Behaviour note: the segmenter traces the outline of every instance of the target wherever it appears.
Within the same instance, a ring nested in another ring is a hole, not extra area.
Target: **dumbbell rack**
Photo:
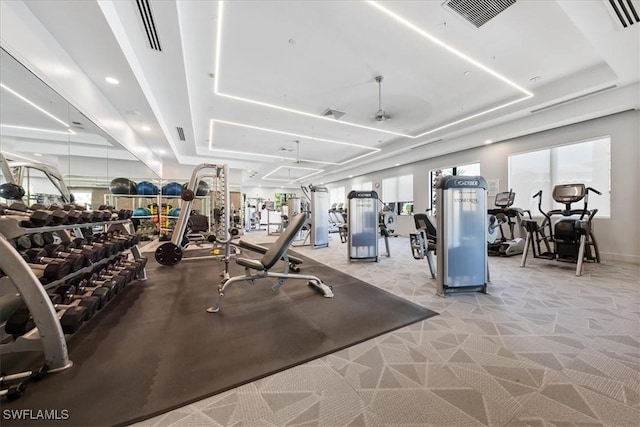
[[[66,340],[54,306],[46,290],[54,287],[63,282],[85,273],[120,256],[123,252],[115,254],[72,273],[58,280],[42,285],[27,263],[16,249],[11,245],[10,240],[25,235],[50,232],[55,234],[64,242],[71,242],[70,230],[74,232],[74,238],[83,237],[81,229],[102,227],[107,232],[119,231],[129,235],[135,234],[130,219],[67,225],[46,226],[33,228],[20,227],[19,220],[0,216],[0,268],[6,275],[0,278],[0,298],[18,293],[30,312],[36,328],[8,343],[0,344],[0,354],[30,351],[43,351],[48,372],[60,371],[73,366],[68,356]],[[128,249],[136,260],[142,258],[139,247],[135,245]],[[137,279],[146,279],[146,270],[142,269]]]

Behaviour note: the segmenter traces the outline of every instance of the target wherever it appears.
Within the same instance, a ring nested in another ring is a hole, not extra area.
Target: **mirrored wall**
[[[24,202],[28,205],[35,203],[52,203],[61,189],[51,184],[46,171],[60,174],[62,192],[66,189],[73,194],[76,203],[95,209],[106,202],[105,195],[109,193],[109,184],[115,178],[128,178],[135,182],[149,181],[159,185],[160,181],[153,171],[126,150],[79,111],[4,50],[0,48],[0,150],[14,173],[19,169],[14,166],[22,166],[20,180],[26,192]],[[119,208],[131,208],[125,200]],[[6,177],[0,175],[0,181],[8,181]]]

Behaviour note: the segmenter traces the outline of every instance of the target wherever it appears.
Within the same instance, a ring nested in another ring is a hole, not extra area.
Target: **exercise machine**
[[[444,296],[450,292],[473,291],[481,291],[487,294],[488,270],[487,237],[488,232],[486,208],[487,192],[487,184],[484,178],[480,176],[445,176],[438,180],[436,187],[436,200],[438,237],[436,242],[437,262],[437,295]]]
[[[239,235],[239,229],[230,225],[230,201],[228,179],[228,166],[204,163],[195,167],[186,188],[182,191],[180,212],[171,236],[171,240],[159,245],[155,252],[155,258],[161,265],[170,266],[177,264],[182,260],[185,250],[191,242],[187,236],[187,232],[198,184],[201,178],[211,177],[216,180],[216,197],[218,205],[214,209],[214,216],[216,223],[216,231],[207,237],[207,241],[221,246],[225,250],[217,249],[224,254],[214,254],[202,257],[192,257],[188,259],[199,259],[212,257],[223,258],[225,265],[225,271],[228,271],[229,258],[239,253],[240,249],[230,242]],[[193,228],[193,219],[191,223]]]
[[[522,225],[522,221],[525,211],[519,208],[512,207],[515,199],[515,193],[511,190],[508,192],[502,192],[497,194],[495,198],[495,208],[488,210],[489,222],[488,228],[489,232],[488,243],[488,254],[496,256],[513,256],[523,253],[525,244],[525,239],[521,237],[515,237],[515,227],[519,228],[520,236],[526,235]],[[506,237],[503,229],[503,225],[507,226],[509,230],[509,238]]]
[[[379,234],[378,201],[378,194],[374,191],[357,191],[353,190],[347,195],[348,201],[347,230],[348,238],[347,240],[349,261],[371,261],[378,262],[378,238]]]
[[[327,188],[323,186],[317,186],[309,185],[309,188],[302,186],[301,188],[305,196],[309,202],[309,208],[308,217],[310,229],[309,236],[310,244],[313,249],[328,247],[329,243],[329,193]]]
[[[411,248],[414,259],[421,260],[426,258],[432,279],[436,279],[436,265],[433,256],[436,250],[437,235],[436,228],[433,217],[432,217],[426,213],[417,213],[413,215],[416,229],[417,232],[409,234]]]
[[[227,289],[234,283],[245,281],[254,284],[257,279],[264,278],[274,278],[278,281],[272,286],[272,290],[275,292],[283,285],[286,280],[306,280],[308,285],[312,287],[325,297],[330,299],[334,296],[331,287],[323,283],[321,279],[315,276],[295,273],[290,273],[290,259],[287,252],[295,236],[306,222],[306,213],[301,213],[294,216],[290,219],[288,227],[284,229],[276,242],[269,248],[266,251],[261,259],[257,260],[240,257],[235,258],[235,263],[245,268],[245,275],[235,276],[223,281],[218,287],[218,298],[215,306],[208,307],[207,312],[212,313],[216,313],[220,311],[222,302]],[[283,273],[270,271],[279,260],[284,260],[285,268]]]
[[[524,250],[521,262],[521,267],[525,267],[530,246],[535,258],[572,262],[576,263],[576,276],[582,276],[584,260],[600,262],[599,251],[592,227],[592,220],[598,210],[588,208],[588,201],[589,191],[601,195],[601,192],[581,183],[554,185],[552,196],[555,202],[564,204],[564,209],[555,209],[545,212],[542,208],[542,190],[535,194],[532,198],[538,198],[538,208],[544,219],[540,225],[534,220],[524,220],[523,224],[527,232]],[[579,202],[583,200],[583,208],[574,210],[571,205]],[[553,224],[553,216],[563,217]],[[546,251],[542,252],[540,243],[544,243]]]

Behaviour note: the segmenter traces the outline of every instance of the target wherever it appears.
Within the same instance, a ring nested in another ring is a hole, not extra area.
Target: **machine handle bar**
[[[601,195],[603,194],[599,191],[591,187],[587,187],[587,192],[591,191],[599,195]]]

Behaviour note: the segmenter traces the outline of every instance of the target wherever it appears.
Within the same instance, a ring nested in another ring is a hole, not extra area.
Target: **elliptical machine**
[[[512,207],[515,199],[515,193],[511,190],[508,192],[501,192],[496,195],[494,204],[496,208],[488,210],[489,218],[489,231],[488,254],[495,256],[512,256],[521,254],[524,251],[525,241],[522,237],[515,237],[514,232],[516,225],[520,231],[520,236],[524,235],[524,229],[522,225],[522,220],[525,212],[529,213],[529,218],[531,218],[530,212],[519,208]],[[502,227],[503,223],[507,225],[509,230],[509,238],[506,237]]]
[[[542,211],[542,190],[535,194],[533,198],[538,197],[538,209],[544,215],[544,220],[540,225],[534,220],[523,220],[523,225],[527,232],[521,267],[525,267],[528,253],[531,246],[534,258],[540,258],[577,263],[576,276],[581,276],[585,260],[600,263],[600,256],[596,240],[593,233],[592,220],[598,210],[594,209],[588,210],[588,193],[592,192],[601,195],[599,191],[581,184],[564,184],[554,186],[552,196],[555,201],[566,205],[564,210],[556,209],[546,212]],[[583,209],[572,209],[572,204],[583,200]],[[553,215],[565,217],[552,224]],[[541,241],[545,245],[546,251],[542,253],[540,245]],[[568,218],[579,215],[578,219]]]

